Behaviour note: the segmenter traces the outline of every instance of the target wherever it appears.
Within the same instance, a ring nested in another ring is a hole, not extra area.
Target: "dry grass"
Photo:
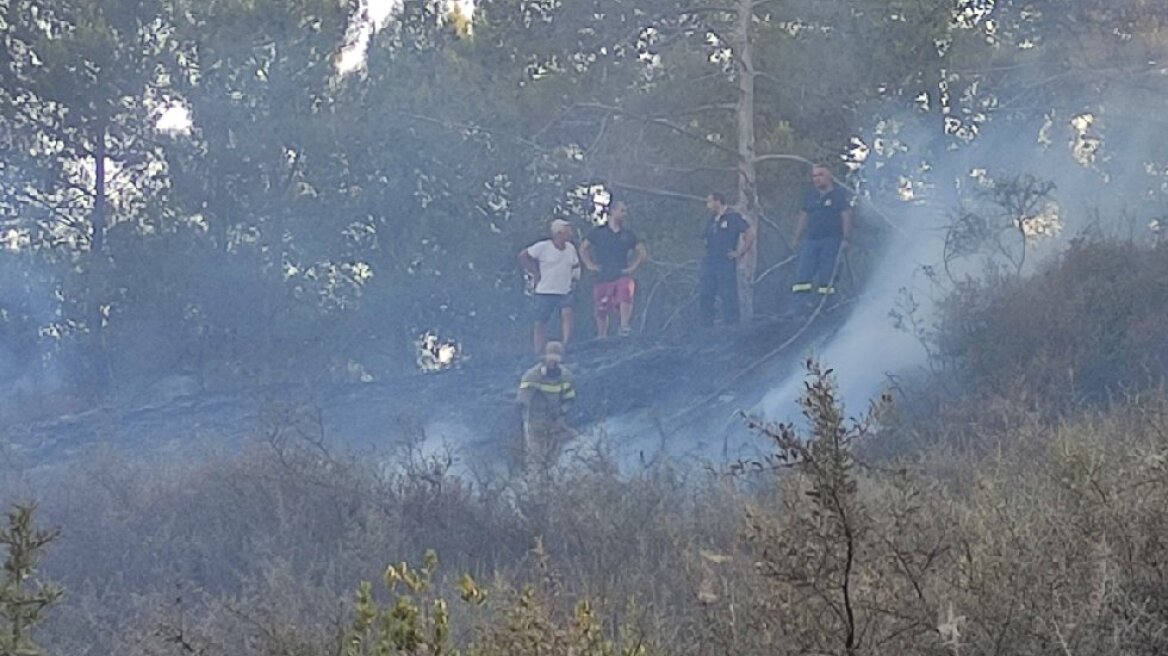
[[[371,463],[304,444],[275,451],[270,444],[255,444],[243,454],[216,454],[197,466],[166,470],[110,455],[72,471],[41,499],[45,521],[65,528],[44,569],[70,591],[40,635],[52,654],[332,654],[351,619],[351,603],[359,580],[379,580],[386,563],[417,559],[430,546],[446,556],[434,583],[436,593],[456,599],[455,578],[468,571],[491,593],[485,610],[451,604],[452,639],[460,644],[497,638],[528,584],[538,599],[525,612],[538,613],[548,630],[569,631],[579,601],[588,599],[598,632],[655,645],[669,654],[930,654],[1164,653],[1168,624],[1163,582],[1168,546],[1168,400],[1159,394],[1121,406],[1109,414],[1058,425],[1021,424],[1006,432],[992,453],[937,451],[910,463],[872,462],[855,456],[858,443],[884,439],[879,431],[861,431],[834,446],[846,466],[810,466],[807,453],[829,463],[830,449],[791,454],[779,468],[748,481],[657,471],[628,480],[601,466],[556,476],[539,487],[482,489],[431,471],[385,475]]]

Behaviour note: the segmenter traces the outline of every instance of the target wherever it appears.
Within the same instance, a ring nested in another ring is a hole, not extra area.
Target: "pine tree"
[[[59,535],[59,531],[38,529],[34,524],[35,504],[15,506],[8,514],[8,527],[0,532],[0,541],[7,549],[7,557],[4,564],[4,576],[0,589],[0,656],[35,656],[45,653],[30,640],[31,629],[43,619],[43,611],[62,597],[63,591],[59,586],[35,579],[36,569],[46,547]]]

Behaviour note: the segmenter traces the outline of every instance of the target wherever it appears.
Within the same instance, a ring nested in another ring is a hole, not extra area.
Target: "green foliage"
[[[394,600],[389,606],[379,607],[374,598],[373,585],[369,582],[362,583],[357,593],[353,624],[345,639],[345,656],[405,654],[430,654],[435,656],[449,652],[450,619],[445,599],[435,598],[425,605],[415,597],[430,592],[431,577],[438,563],[436,555],[431,551],[426,553],[422,567],[416,570],[404,563],[387,568],[383,578],[386,589]],[[399,585],[404,592],[398,594]]]
[[[5,138],[0,216],[20,252],[0,251],[6,275],[1,322],[20,364],[42,376],[66,370],[66,383],[118,392],[178,370],[214,390],[260,380],[373,378],[413,368],[416,336],[433,329],[480,356],[521,350],[524,308],[513,252],[542,234],[552,214],[568,213],[582,232],[591,225],[580,190],[605,182],[632,203],[633,221],[654,255],[641,280],[654,302],[641,305],[644,328],[660,333],[678,324],[694,291],[700,199],[710,188],[733,189],[752,168],[765,221],[760,240],[759,272],[789,257],[789,221],[810,159],[835,160],[851,134],[868,139],[881,169],[866,188],[877,196],[894,194],[899,174],[914,178],[937,152],[971,141],[1010,88],[1022,87],[1021,100],[1039,97],[1049,85],[1030,83],[1034,65],[1067,59],[1076,90],[1099,89],[1073,111],[1102,112],[1109,86],[1089,84],[1102,61],[1135,80],[1164,47],[1157,15],[1143,3],[1065,2],[996,2],[994,25],[929,0],[704,4],[688,0],[543,2],[502,0],[477,6],[472,24],[432,2],[405,2],[397,18],[369,36],[365,69],[342,76],[335,67],[358,3],[320,0],[97,1],[11,0],[3,4],[0,106]],[[900,142],[901,116],[922,96],[928,106],[920,115],[938,138],[913,151]],[[190,134],[163,134],[154,128],[160,112],[175,103],[191,112]],[[1064,121],[1043,102],[1024,112],[1013,106],[994,117],[1026,126],[1041,120]],[[754,107],[740,107],[743,56],[751,52]],[[1151,140],[1118,124],[1108,129],[1149,146],[1149,163],[1164,159]],[[778,298],[782,266],[757,296]],[[1133,108],[1112,102],[1106,110],[1123,114]],[[753,136],[742,133],[747,115],[754,120]],[[757,161],[740,152],[740,135]]]
[[[406,2],[396,19],[369,36],[367,66],[344,77],[335,68],[356,3],[298,0],[61,3],[49,0],[15,0],[5,4],[2,119],[16,156],[5,157],[1,211],[28,252],[0,254],[5,265],[35,279],[8,295],[46,297],[34,310],[0,316],[22,347],[21,363],[41,374],[68,368],[70,384],[129,392],[177,369],[210,390],[269,380],[376,377],[413,368],[413,340],[433,329],[480,355],[519,350],[524,310],[514,251],[543,234],[553,213],[571,213],[581,231],[589,227],[579,190],[602,181],[632,201],[635,223],[660,266],[646,267],[644,287],[659,290],[643,308],[647,330],[671,326],[694,290],[700,198],[711,188],[737,185],[735,97],[733,12],[709,12],[689,1],[493,2],[477,7],[473,24],[445,14],[439,3]],[[892,9],[874,1],[861,12],[802,3],[782,8],[739,6],[755,13],[746,37],[757,49],[756,154],[791,151],[795,160],[767,160],[761,202],[778,217],[787,214],[806,174],[801,168],[769,164],[833,156],[863,103],[906,75],[903,70],[821,76],[822,58],[866,34],[876,41],[904,24],[884,17]],[[190,134],[162,134],[154,128],[161,110],[177,103],[194,119]],[[788,255],[782,220],[762,238],[764,263]],[[919,57],[882,60],[889,66],[928,72],[939,63],[915,45]],[[941,28],[934,20],[916,34],[919,41]],[[834,24],[834,32],[794,27]],[[907,17],[917,10],[892,4]]]
[[[436,553],[427,551],[421,568],[415,569],[404,563],[386,568],[383,582],[390,597],[388,603],[378,604],[371,582],[363,582],[358,590],[353,622],[344,639],[346,656],[432,655],[465,653],[452,644],[451,615],[444,597],[432,592],[432,577],[438,565]],[[619,648],[606,638],[591,604],[581,600],[567,621],[559,620],[548,602],[530,586],[521,591],[502,616],[488,618],[465,650],[466,656],[648,656],[653,652],[642,642]],[[460,598],[472,607],[485,606],[488,596],[469,575],[463,574],[458,585]]]
[[[7,549],[3,581],[0,585],[0,654],[7,656],[37,656],[44,653],[32,641],[31,633],[33,628],[42,621],[45,609],[58,601],[64,593],[60,587],[35,579],[38,565],[46,548],[58,535],[58,531],[39,529],[34,526],[35,505],[18,505],[8,512],[8,527],[0,531],[0,543]]]
[[[577,603],[569,619],[558,621],[549,609],[549,601],[541,598],[531,587],[520,592],[518,598],[502,619],[484,628],[479,636],[466,652],[467,656],[575,656],[649,656],[659,652],[641,640],[633,640],[621,647],[606,638],[594,609],[587,600]]]

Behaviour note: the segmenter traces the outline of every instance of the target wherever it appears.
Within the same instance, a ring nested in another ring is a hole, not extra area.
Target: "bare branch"
[[[665,270],[663,275],[660,276],[651,289],[644,304],[641,314],[640,331],[643,333],[650,317],[654,299],[659,290],[665,283],[670,281],[674,275],[680,272],[686,272],[696,269],[698,262],[674,263],[649,260],[652,264]]]
[[[797,255],[791,255],[770,267],[756,277],[753,283],[757,284],[767,277],[768,275],[794,261],[797,257]]]
[[[717,103],[713,104],[699,106],[668,114],[660,114],[651,116],[650,118],[666,118],[671,115],[674,116],[684,116],[702,113],[712,111],[733,111],[737,109],[737,105],[733,103]]]
[[[791,243],[787,239],[779,225],[768,217],[765,211],[759,213],[758,218],[760,223],[764,223],[773,229],[774,229],[784,245],[788,253],[795,253],[795,249]]]
[[[606,115],[602,120],[596,135],[593,141],[588,147],[585,152],[588,157],[584,168],[590,173],[592,168],[592,159],[591,155],[597,150],[600,144],[605,137],[611,116]]]
[[[724,145],[715,142],[704,136],[692,132],[672,122],[660,117],[642,115],[616,107],[599,103],[580,103],[578,107],[594,109],[611,112],[650,124],[660,125],[678,134],[703,143],[717,150],[731,154],[736,158],[739,157],[737,151]]]
[[[668,165],[634,160],[633,162],[636,166],[652,168],[656,170],[682,174],[690,174],[702,172],[738,173],[738,169],[733,167],[706,165],[704,166],[684,167],[676,167]]]
[[[615,181],[610,181],[612,186],[631,191],[670,198],[698,201],[703,201],[705,197],[685,193],[662,189],[646,187]]]
[[[737,14],[737,8],[733,7],[703,7],[701,8],[696,8],[680,12],[680,15],[685,15],[694,16],[713,13],[733,14]]]
[[[571,107],[567,107],[558,112],[554,118],[549,121],[541,128],[534,133],[531,137],[532,141],[537,140],[567,115],[570,111]]]
[[[754,158],[754,163],[757,164],[772,161],[791,161],[801,163],[810,166],[814,165],[814,162],[802,156],[787,154],[766,154]]]
[[[493,136],[502,136],[533,148],[541,150],[547,149],[538,143],[522,136],[493,130],[478,125],[455,122],[433,117],[416,114],[408,112],[396,111],[395,114],[402,117],[436,125],[451,130],[460,130],[478,132]]]
[[[704,82],[711,79],[725,80],[726,78],[725,74],[721,72],[716,72],[703,75],[701,75],[681,81],[682,84],[695,84]]]

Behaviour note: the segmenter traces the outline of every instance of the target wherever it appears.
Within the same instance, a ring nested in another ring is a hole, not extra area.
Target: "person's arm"
[[[647,258],[647,250],[642,242],[638,242],[634,249],[632,261],[622,272],[625,275],[632,275]]]
[[[534,280],[538,284],[540,277],[540,271],[539,262],[536,258],[532,257],[527,248],[521,250],[518,257],[521,267],[533,276]]]
[[[807,215],[805,211],[801,210],[798,214],[796,220],[796,224],[794,238],[794,244],[798,245],[801,240],[806,227],[807,219]]]
[[[529,410],[534,394],[534,390],[532,386],[531,376],[530,372],[525,372],[520,382],[516,396],[516,400],[525,413]]]
[[[587,238],[582,242],[579,254],[581,259],[585,267],[590,271],[595,272],[599,271],[599,267],[594,260],[592,253],[592,244]]]
[[[565,368],[561,367],[561,380],[560,409],[562,413],[566,415],[574,405],[576,397],[576,391],[572,384],[572,380],[571,373]]]
[[[533,391],[527,387],[522,387],[518,390],[516,398],[517,402],[524,411],[527,411],[530,407],[533,395]]]
[[[739,248],[732,253],[733,259],[739,259],[749,252],[755,240],[756,230],[746,221],[746,229],[740,234],[739,243]]]
[[[850,243],[852,237],[853,223],[853,212],[850,207],[842,212],[842,223],[843,243],[846,244]]]

